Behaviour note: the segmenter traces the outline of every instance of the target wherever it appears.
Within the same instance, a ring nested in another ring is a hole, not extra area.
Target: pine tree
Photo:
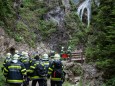
[[[92,34],[88,36],[88,39],[86,51],[87,61],[91,61],[96,62],[97,66],[100,70],[104,71],[104,73],[103,77],[105,80],[107,84],[107,86],[113,86],[115,85],[114,81],[115,83],[115,54],[114,56],[115,50],[115,39],[114,41],[115,37],[115,4],[114,0],[100,0],[100,6],[96,11],[92,11],[94,12],[93,18],[92,29]]]

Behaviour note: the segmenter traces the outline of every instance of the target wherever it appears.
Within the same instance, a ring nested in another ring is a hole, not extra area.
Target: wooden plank
[[[81,57],[81,53],[72,53],[72,58],[80,58]]]
[[[85,60],[85,58],[74,58],[70,59],[74,61],[75,60]]]

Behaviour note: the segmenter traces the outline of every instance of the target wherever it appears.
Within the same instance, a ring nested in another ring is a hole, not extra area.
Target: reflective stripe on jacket
[[[37,71],[35,70],[37,65],[39,62],[39,60],[37,60],[33,62],[30,67],[29,73],[31,73],[30,79],[32,80],[39,79],[43,79],[47,77],[42,77],[38,76]]]
[[[7,82],[10,83],[23,83],[23,76],[26,75],[26,70],[24,66],[21,62],[17,62],[17,63],[10,62],[8,66],[4,68],[4,71],[7,77]]]
[[[62,81],[62,79],[60,78],[51,78],[52,81]]]

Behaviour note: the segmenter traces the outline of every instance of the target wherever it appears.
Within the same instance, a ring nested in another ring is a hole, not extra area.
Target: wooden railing
[[[77,53],[72,53],[71,61],[80,62],[78,63],[83,63],[85,59],[82,53],[83,52],[75,52]]]

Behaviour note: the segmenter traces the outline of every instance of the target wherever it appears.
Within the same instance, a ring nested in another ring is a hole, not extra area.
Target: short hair
[[[10,52],[15,52],[15,48],[13,47],[11,47],[10,50]]]

